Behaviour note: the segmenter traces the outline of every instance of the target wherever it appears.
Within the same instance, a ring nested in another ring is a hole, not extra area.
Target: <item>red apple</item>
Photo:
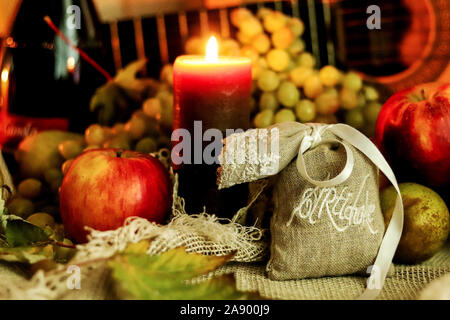
[[[434,83],[427,83],[396,93],[384,104],[377,119],[375,139],[376,143],[384,154],[400,181],[408,181],[421,182],[433,187],[444,187],[449,185],[450,181],[450,84]]]
[[[123,225],[124,221],[127,217],[134,216],[142,217],[157,223],[162,223],[171,206],[171,185],[169,176],[167,171],[159,160],[149,155],[131,151],[123,151],[119,149],[93,149],[84,152],[73,161],[64,178],[60,191],[60,212],[66,231],[79,243],[85,242],[87,233],[86,226],[102,231],[115,229]]]

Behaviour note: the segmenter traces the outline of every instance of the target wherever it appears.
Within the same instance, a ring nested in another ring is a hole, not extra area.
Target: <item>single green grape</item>
[[[92,124],[86,129],[85,134],[85,140],[88,145],[100,145],[109,138],[108,133],[101,125],[97,124]]]
[[[298,119],[302,122],[308,122],[313,121],[316,115],[316,107],[313,101],[306,99],[302,99],[296,104],[295,108],[295,112]]]
[[[257,15],[256,13],[257,18],[262,19],[264,19],[265,16],[273,12],[274,11],[270,9],[265,7],[262,7],[257,10]]]
[[[131,150],[131,142],[127,132],[125,132],[117,135],[108,140],[103,144],[103,148],[116,148],[120,149]]]
[[[247,45],[243,47],[242,46],[240,55],[244,57],[246,57],[250,59],[252,63],[253,63],[257,62],[259,58],[259,54],[257,50],[252,46],[251,45]]]
[[[261,33],[254,38],[251,44],[256,50],[259,54],[264,54],[270,50],[271,45],[269,37],[266,34],[262,33]]]
[[[253,81],[257,80],[260,76],[261,72],[267,69],[267,64],[265,60],[265,59],[260,57],[258,60],[252,63],[252,79]],[[252,91],[252,95],[254,92],[255,91]],[[251,88],[254,89],[256,88]]]
[[[284,109],[280,109],[275,115],[275,123],[279,123],[286,122],[295,121],[296,119],[295,114],[292,109],[282,108]]]
[[[239,43],[236,40],[232,39],[226,39],[221,42],[219,47],[220,51],[220,54],[224,56],[239,56],[240,52],[240,47]]]
[[[303,84],[303,90],[306,97],[312,99],[316,98],[318,95],[322,93],[323,89],[323,87],[318,74],[316,73],[312,73],[311,75],[306,78]]]
[[[293,33],[289,27],[283,27],[273,32],[271,38],[273,46],[278,49],[284,49],[282,50],[289,48],[294,41],[295,37]]]
[[[274,118],[274,114],[272,110],[266,109],[265,109],[256,114],[256,115],[253,121],[256,128],[265,128],[273,124]]]
[[[342,108],[348,110],[353,109],[358,107],[358,96],[357,92],[353,90],[346,87],[342,87],[339,94],[339,103]]]
[[[73,159],[68,159],[70,160],[66,160],[63,164],[62,163],[61,170],[64,176],[66,174],[70,166],[73,162]]]
[[[240,31],[247,35],[248,37],[252,38],[259,34],[263,32],[263,28],[259,20],[253,16],[249,16],[242,21],[239,26]]]
[[[274,71],[270,70],[263,70],[260,74],[258,79],[257,82],[259,88],[263,91],[272,91],[276,90],[279,85],[280,81],[279,77],[278,76]]]
[[[172,64],[165,64],[162,68],[160,72],[160,80],[165,83],[169,84],[171,87],[173,84],[173,68]]]
[[[268,69],[268,66],[267,61],[265,57],[259,57],[257,61],[257,62],[263,70],[264,69]]]
[[[288,66],[290,61],[290,57],[288,53],[284,50],[278,49],[273,49],[268,52],[266,56],[267,62],[270,68],[275,71],[280,72],[284,71]]]
[[[367,104],[363,110],[363,112],[364,116],[368,123],[376,123],[379,113],[382,107],[383,106],[379,103],[375,102],[370,102],[372,103]]]
[[[345,123],[359,130],[363,128],[365,126],[365,122],[363,114],[361,110],[361,109],[358,108],[347,111],[345,114]]]
[[[294,107],[297,102],[298,102],[300,97],[300,93],[296,86],[292,82],[288,81],[283,81],[280,85],[277,91],[277,97],[279,102],[285,107],[290,107],[290,108]]]
[[[278,11],[271,11],[271,12],[263,16],[263,23],[265,30],[269,32],[270,33],[272,33],[279,29],[283,27],[287,24],[287,16],[282,13]]]
[[[236,37],[239,42],[244,45],[251,45],[252,39],[249,35],[245,33],[240,30],[236,33]]]
[[[291,55],[296,56],[302,53],[305,49],[305,43],[302,39],[298,38],[296,38],[289,47],[288,50],[288,51]],[[296,67],[298,65],[293,61]]]
[[[334,88],[329,88],[323,92],[316,97],[315,99],[315,103],[317,112],[323,115],[325,115],[334,114],[339,108],[339,96],[337,90]]]
[[[13,199],[7,204],[7,208],[10,214],[18,216],[24,219],[25,219],[34,212],[35,208],[33,202],[28,199],[18,197]]]
[[[377,90],[374,87],[370,86],[364,86],[363,89],[365,97],[367,100],[368,101],[375,101],[379,99],[379,94]]]
[[[155,97],[159,99],[162,105],[162,108],[173,108],[173,93],[168,90],[161,90],[156,93]],[[137,113],[143,117],[145,118],[146,115],[145,114],[142,110],[139,110],[134,113]]]
[[[291,59],[288,66],[284,72],[282,72],[286,74],[286,80],[289,80],[290,78],[290,72],[297,67],[297,66],[293,60]]]
[[[241,24],[245,19],[254,17],[253,16],[253,14],[249,9],[241,7],[235,9],[230,12],[230,20],[233,26],[234,25],[236,27],[240,27]]]
[[[301,19],[294,17],[288,20],[287,24],[293,33],[295,37],[299,37],[304,33],[305,27],[303,22]]]
[[[83,150],[85,147],[83,141],[71,140],[67,140],[59,144],[58,148],[59,152],[63,157],[63,158],[67,160],[72,159],[76,157],[83,152]]]
[[[186,42],[185,46],[185,50],[186,54],[191,55],[195,55],[204,54],[204,49],[206,44],[204,39],[203,39],[199,37],[190,37]]]
[[[149,153],[157,151],[157,145],[156,140],[150,137],[146,137],[138,141],[135,148],[136,151],[144,153]]]
[[[125,124],[123,123],[115,123],[113,127],[112,126],[111,135],[113,136],[125,131]]]
[[[331,87],[335,86],[339,83],[340,79],[340,73],[338,69],[333,66],[329,65],[327,65],[320,69],[319,73],[320,81],[321,81],[323,85]]]
[[[55,224],[55,221],[53,217],[47,213],[39,212],[40,213],[35,213],[29,216],[26,220],[30,223],[44,229],[44,228],[48,227],[53,228]]]
[[[343,76],[342,83],[343,87],[352,90],[356,92],[357,91],[361,90],[363,85],[362,79],[357,73],[353,72],[349,72]]]
[[[139,139],[143,137],[146,131],[146,124],[144,119],[140,118],[133,118],[135,119],[130,119],[125,125],[125,129],[128,134],[131,138],[131,139],[135,140]]]
[[[153,97],[148,99],[144,101],[142,108],[142,109],[146,115],[152,118],[157,119],[161,116],[162,106],[161,101],[157,98]]]
[[[266,109],[274,111],[278,109],[279,105],[279,103],[276,94],[273,92],[263,92],[260,97],[259,104],[260,111],[261,110],[266,110]]]
[[[35,199],[39,197],[41,195],[42,191],[42,185],[41,181],[38,180],[33,178],[29,178],[20,182],[18,186],[18,191],[21,196],[28,199]]]
[[[297,66],[299,67],[296,67],[290,71],[290,79],[297,87],[301,87],[303,86],[305,81],[308,77],[314,73],[313,69],[309,67]]]
[[[303,52],[297,59],[297,65],[300,66],[312,68],[315,66],[316,60],[313,55],[307,52]]]
[[[125,130],[129,136],[133,140],[139,140],[144,136],[149,134],[154,135],[158,134],[157,124],[157,120],[149,117],[143,112],[138,115],[133,115],[129,121],[125,125]],[[170,108],[165,108],[161,111],[163,112]],[[157,119],[160,120],[162,119]]]
[[[59,262],[65,262],[69,260],[73,257],[76,252],[75,248],[66,247],[58,245],[56,245],[55,248],[55,260]],[[73,245],[72,241],[66,238],[61,242],[65,245]]]
[[[362,91],[357,93],[358,101],[358,106],[356,107],[360,108],[364,107],[367,103],[365,96]]]

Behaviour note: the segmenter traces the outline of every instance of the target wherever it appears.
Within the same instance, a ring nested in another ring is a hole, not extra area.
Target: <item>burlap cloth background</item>
[[[251,263],[229,263],[213,273],[202,278],[216,275],[233,273],[238,289],[244,291],[259,292],[261,296],[271,299],[314,300],[341,299],[354,299],[364,291],[366,278],[357,276],[327,277],[316,279],[281,281],[273,281],[268,279],[265,270],[265,264]],[[378,299],[391,300],[417,299],[422,289],[430,282],[446,274],[450,274],[450,242],[447,242],[446,246],[432,258],[418,265],[409,266],[395,265],[395,275],[387,279]],[[89,273],[89,279],[82,279],[81,289],[69,291],[62,299],[117,299],[114,283],[111,279],[109,270],[100,266]],[[10,281],[26,281],[21,270],[16,266],[0,263],[0,286],[4,286]]]

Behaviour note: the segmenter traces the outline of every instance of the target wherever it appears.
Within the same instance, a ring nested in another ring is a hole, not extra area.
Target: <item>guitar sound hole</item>
[[[416,62],[423,58],[424,51],[430,39],[431,16],[427,6],[427,0],[410,1],[406,0],[389,2],[383,1],[370,1],[352,0],[350,1],[342,1],[340,4],[343,16],[343,23],[345,43],[345,48],[340,53],[340,57],[345,59],[345,65],[371,76],[388,76],[397,74],[408,69]],[[368,30],[366,23],[368,16],[366,12],[367,7],[373,4],[379,5],[381,12],[381,29]]]

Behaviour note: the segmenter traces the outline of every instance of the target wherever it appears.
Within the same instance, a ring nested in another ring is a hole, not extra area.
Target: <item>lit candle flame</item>
[[[8,80],[9,75],[9,71],[7,69],[3,69],[1,74],[1,78],[2,82],[7,82]]]
[[[206,60],[209,62],[214,62],[218,61],[218,44],[216,38],[213,36],[212,35],[208,41],[206,49]]]
[[[67,69],[69,73],[72,73],[74,71],[75,67],[75,58],[71,56],[67,60]]]

